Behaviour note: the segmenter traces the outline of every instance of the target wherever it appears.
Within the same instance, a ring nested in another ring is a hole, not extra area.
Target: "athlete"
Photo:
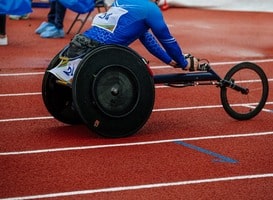
[[[184,56],[180,47],[176,40],[171,34],[164,20],[163,16],[159,7],[157,6],[158,0],[115,0],[107,12],[98,14],[94,17],[91,28],[81,34],[76,35],[72,40],[66,52],[66,56],[71,58],[83,54],[86,50],[101,44],[116,44],[128,46],[137,39],[139,39],[149,52],[165,63],[174,67],[180,67],[185,70],[195,71],[196,70],[201,70],[197,59],[192,56]]]

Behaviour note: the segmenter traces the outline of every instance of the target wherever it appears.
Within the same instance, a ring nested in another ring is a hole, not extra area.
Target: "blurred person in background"
[[[35,30],[35,33],[40,35],[41,38],[62,38],[66,35],[65,34],[63,27],[63,24],[66,11],[66,7],[63,6],[59,1],[60,0],[51,0],[50,3],[50,10],[47,16],[47,21],[42,22],[40,26]]]
[[[30,0],[1,0],[0,3],[0,45],[8,45],[8,37],[6,31],[6,15],[23,15],[26,13],[31,13],[32,11],[31,4]]]
[[[0,45],[7,45],[8,43],[8,39],[6,33],[6,15],[4,14],[0,14]]]
[[[22,15],[9,15],[9,19],[16,20],[24,19],[22,20],[27,19],[28,19],[30,14],[31,13],[26,13]],[[30,1],[31,4],[32,2],[32,0],[28,0]]]

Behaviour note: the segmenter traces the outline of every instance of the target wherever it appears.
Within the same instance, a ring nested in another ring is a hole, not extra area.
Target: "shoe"
[[[42,22],[41,24],[35,31],[36,34],[40,34],[45,31],[46,31],[46,29],[51,27],[55,27],[54,24],[53,24],[49,22]]]
[[[29,14],[24,14],[26,15],[9,15],[9,19],[16,20],[24,19],[25,20],[29,18]]]
[[[63,29],[58,29],[54,26],[55,27],[50,27],[45,30],[45,31],[40,34],[41,37],[44,38],[62,38],[66,35],[65,34]]]
[[[8,45],[8,40],[7,35],[6,35],[2,37],[1,35],[0,40],[0,46],[3,46]]]

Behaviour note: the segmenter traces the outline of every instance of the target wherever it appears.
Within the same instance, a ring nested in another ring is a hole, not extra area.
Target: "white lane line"
[[[23,96],[27,96],[40,95],[43,93],[39,92],[28,92],[26,93],[14,93],[4,94],[0,94],[0,97],[10,97]]]
[[[247,60],[243,60],[239,61],[233,61],[221,62],[217,62],[209,63],[210,65],[215,67],[223,65],[225,65],[234,64],[232,65],[238,64],[242,62],[246,62],[246,61]],[[261,60],[248,60],[247,62],[260,63],[262,63],[273,62],[273,59],[263,59]],[[163,65],[161,66],[151,66],[151,69],[159,69],[170,68],[174,68],[168,65]]]
[[[39,92],[26,92],[24,93],[12,93],[0,94],[0,97],[9,97],[24,96],[40,95],[43,93]],[[162,84],[161,85],[159,84],[154,86],[156,87],[154,88],[159,89],[170,88],[172,87]],[[268,82],[273,82],[273,78],[268,78]],[[247,82],[255,82],[255,80],[250,80]],[[178,89],[180,88],[175,88]]]
[[[185,107],[168,108],[165,108],[153,109],[153,112],[157,112],[172,111],[186,110],[203,109],[220,108],[224,107],[221,105],[209,105],[207,106],[201,106]],[[239,106],[237,107],[242,106],[249,106],[258,104],[256,103],[249,103],[247,104],[231,104],[231,106],[236,106],[234,107]],[[273,102],[266,102],[266,105],[272,105],[273,103]],[[267,109],[263,109],[263,111],[269,112],[268,111],[272,112],[272,110]]]
[[[32,117],[18,118],[4,119],[0,119],[0,123],[3,122],[11,122],[22,121],[26,121],[39,120],[43,120],[52,119],[55,117],[49,116],[43,116],[41,117]]]
[[[205,106],[201,106],[183,107],[165,108],[163,108],[153,109],[153,112],[160,112],[177,111],[186,110],[203,109],[221,108],[222,108],[222,105],[209,105]],[[40,120],[54,119],[53,118],[52,116],[42,116],[40,117],[30,117],[18,118],[0,119],[0,123],[7,122],[25,121]],[[268,112],[273,112],[273,110],[267,109],[264,108],[263,111]],[[273,102],[267,102],[266,105],[272,105],[273,103]],[[245,105],[240,104],[236,105],[234,104],[234,106],[247,106]],[[250,103],[249,105],[251,105]]]
[[[172,111],[184,110],[201,109],[218,108],[222,107],[222,105],[211,105],[209,106],[202,106],[188,107],[184,107],[170,108],[154,109],[153,108],[153,112],[157,112]],[[43,116],[39,117],[32,117],[18,118],[2,119],[0,119],[0,123],[2,122],[6,122],[23,121],[40,120],[49,119],[53,119],[53,117],[49,116]]]
[[[223,105],[211,105],[209,106],[202,106],[186,107],[168,108],[157,109],[153,109],[153,112],[159,112],[174,111],[185,110],[202,109],[219,108],[223,107],[221,106]],[[0,123],[7,122],[23,121],[40,120],[53,119],[53,117],[49,116],[42,116],[40,117],[30,117],[18,118],[0,119]]]
[[[0,97],[9,97],[24,96],[28,96],[39,95],[43,94],[40,92],[28,92],[24,93],[12,93],[0,94]],[[161,85],[155,85],[155,88],[158,89],[170,88],[172,87],[163,84]],[[268,82],[273,82],[273,78],[268,78]],[[181,88],[177,88],[175,89],[179,89]],[[252,82],[254,81],[249,81]]]
[[[267,109],[262,109],[262,111],[266,112],[273,113],[273,110]]]
[[[153,109],[153,112],[158,112],[173,111],[187,110],[202,109],[206,109],[217,108],[221,108],[224,106],[220,105],[210,105],[206,106],[200,106],[184,107],[168,108],[163,108]]]
[[[147,145],[158,144],[175,142],[180,141],[190,141],[203,140],[222,139],[231,138],[252,137],[257,137],[273,135],[273,131],[269,132],[261,132],[242,134],[223,135],[209,136],[197,137],[187,138],[165,139],[167,140],[157,140],[142,142],[127,143],[111,144],[102,145],[84,146],[71,147],[59,148],[46,149],[32,150],[26,151],[6,152],[0,152],[0,156],[18,155],[29,154],[34,154],[49,153],[54,152],[75,151],[82,150],[99,149],[108,148],[123,147],[134,146]]]
[[[0,74],[0,77],[4,77],[15,76],[31,76],[40,75],[44,75],[45,72],[29,72],[25,73],[10,73],[4,74],[6,73]]]
[[[258,179],[273,178],[273,173],[267,173],[265,174],[260,174],[246,175],[238,176],[222,177],[206,179],[189,180],[185,181],[173,182],[158,183],[150,184],[138,185],[126,186],[112,187],[108,188],[104,188],[85,190],[74,191],[55,193],[44,194],[38,195],[28,196],[14,197],[2,199],[3,200],[18,200],[18,199],[22,200],[35,199],[52,198],[70,196],[82,195],[86,195],[98,193],[118,192],[125,191],[139,190],[146,189],[150,189],[168,187],[181,186],[185,185],[200,184],[209,183],[233,181],[243,180]]]
[[[42,75],[46,72],[42,71],[44,72],[35,72],[19,73],[6,73],[8,74],[3,73],[1,74],[0,72],[0,77],[11,76],[29,76],[38,75]],[[211,66],[227,65],[230,64],[236,64],[247,61],[245,60],[241,60],[239,61],[235,61],[219,62],[210,63]],[[273,59],[269,58],[270,59],[253,60],[248,60],[248,62],[261,63],[273,62]],[[168,68],[172,68],[171,66],[167,65],[163,65],[161,66],[150,66],[152,70],[153,69],[157,69]]]

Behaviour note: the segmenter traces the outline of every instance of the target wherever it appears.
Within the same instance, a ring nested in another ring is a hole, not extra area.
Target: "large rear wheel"
[[[123,137],[131,135],[137,132],[147,121],[152,111],[154,103],[154,87],[153,80],[148,70],[146,65],[140,56],[132,50],[126,47],[111,45],[105,45],[94,50],[84,57],[77,69],[73,81],[72,90],[74,102],[77,109],[80,115],[89,128],[99,134],[106,137]]]

